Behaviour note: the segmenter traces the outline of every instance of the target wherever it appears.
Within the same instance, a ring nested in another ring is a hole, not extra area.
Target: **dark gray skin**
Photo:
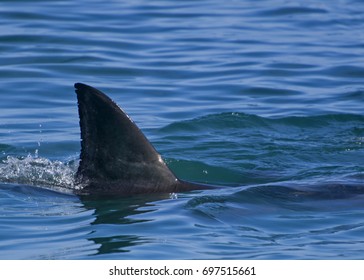
[[[117,106],[110,98],[100,91],[88,85],[76,83],[75,87],[78,100],[81,134],[81,145],[80,164],[76,176],[76,182],[82,187],[78,194],[83,195],[96,195],[127,196],[150,193],[172,193],[213,188],[210,186],[188,182],[178,179],[168,167],[156,150],[137,126],[124,111]]]

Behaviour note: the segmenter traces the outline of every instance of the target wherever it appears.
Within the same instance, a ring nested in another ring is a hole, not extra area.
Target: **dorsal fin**
[[[81,134],[81,151],[79,168],[76,176],[78,181],[86,187],[87,193],[99,192],[110,193],[117,192],[127,194],[167,191],[165,192],[178,191],[178,185],[181,183],[166,165],[155,149],[141,131],[125,112],[116,105],[110,98],[100,91],[85,84],[77,83],[75,85],[78,100]]]

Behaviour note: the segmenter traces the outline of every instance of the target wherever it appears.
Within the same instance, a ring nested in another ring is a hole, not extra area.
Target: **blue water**
[[[0,8],[0,243],[0,259],[364,259],[364,220],[364,2],[359,0],[305,1],[262,0],[130,1],[66,1],[1,1]],[[197,191],[170,196],[160,195],[95,200],[77,197],[63,188],[73,188],[73,177],[77,169],[80,146],[77,104],[73,88],[75,82],[87,83],[109,94],[136,122],[162,155],[172,170],[181,178],[221,186],[218,190]]]

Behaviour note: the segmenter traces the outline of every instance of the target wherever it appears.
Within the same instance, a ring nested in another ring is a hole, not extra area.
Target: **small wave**
[[[199,133],[210,133],[217,130],[221,133],[229,133],[230,136],[235,135],[240,131],[244,131],[244,135],[249,135],[255,131],[259,131],[263,134],[270,134],[277,132],[288,135],[287,137],[303,130],[307,130],[327,136],[327,132],[335,133],[340,133],[344,130],[361,131],[364,124],[364,116],[352,114],[331,114],[308,116],[293,116],[277,117],[273,118],[237,112],[224,112],[226,113],[213,114],[183,121],[175,122],[160,129],[160,132],[168,134],[181,135]]]
[[[171,167],[183,178],[211,183],[239,185],[310,179],[319,180],[333,180],[353,174],[359,174],[363,172],[362,157],[363,153],[364,125],[364,116],[352,114],[329,114],[313,116],[294,116],[271,118],[234,112],[203,116],[199,118],[173,123],[159,130],[163,136],[162,147],[169,146],[162,154],[170,158],[179,159],[171,162]],[[193,168],[193,172],[186,172],[188,168]],[[195,160],[192,167],[191,159]]]
[[[9,183],[26,184],[28,185],[43,186],[51,188],[77,189],[74,179],[78,164],[77,160],[66,163],[59,161],[52,161],[46,158],[38,157],[37,151],[34,156],[30,154],[28,156],[19,158],[12,156],[7,156],[0,164],[0,181]]]
[[[277,8],[266,10],[261,12],[261,15],[266,16],[280,16],[299,15],[318,14],[324,14],[328,13],[328,11],[324,9],[318,8],[302,7],[298,6],[292,6],[290,7],[285,7]]]

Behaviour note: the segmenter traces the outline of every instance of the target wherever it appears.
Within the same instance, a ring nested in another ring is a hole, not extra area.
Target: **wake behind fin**
[[[129,195],[156,192],[174,192],[205,188],[206,186],[180,181],[167,166],[156,150],[137,126],[126,113],[113,102],[110,98],[100,91],[90,86],[76,82],[75,87],[78,100],[81,134],[81,147],[80,164],[76,176],[76,180],[83,188],[81,193],[94,194],[108,194]]]

